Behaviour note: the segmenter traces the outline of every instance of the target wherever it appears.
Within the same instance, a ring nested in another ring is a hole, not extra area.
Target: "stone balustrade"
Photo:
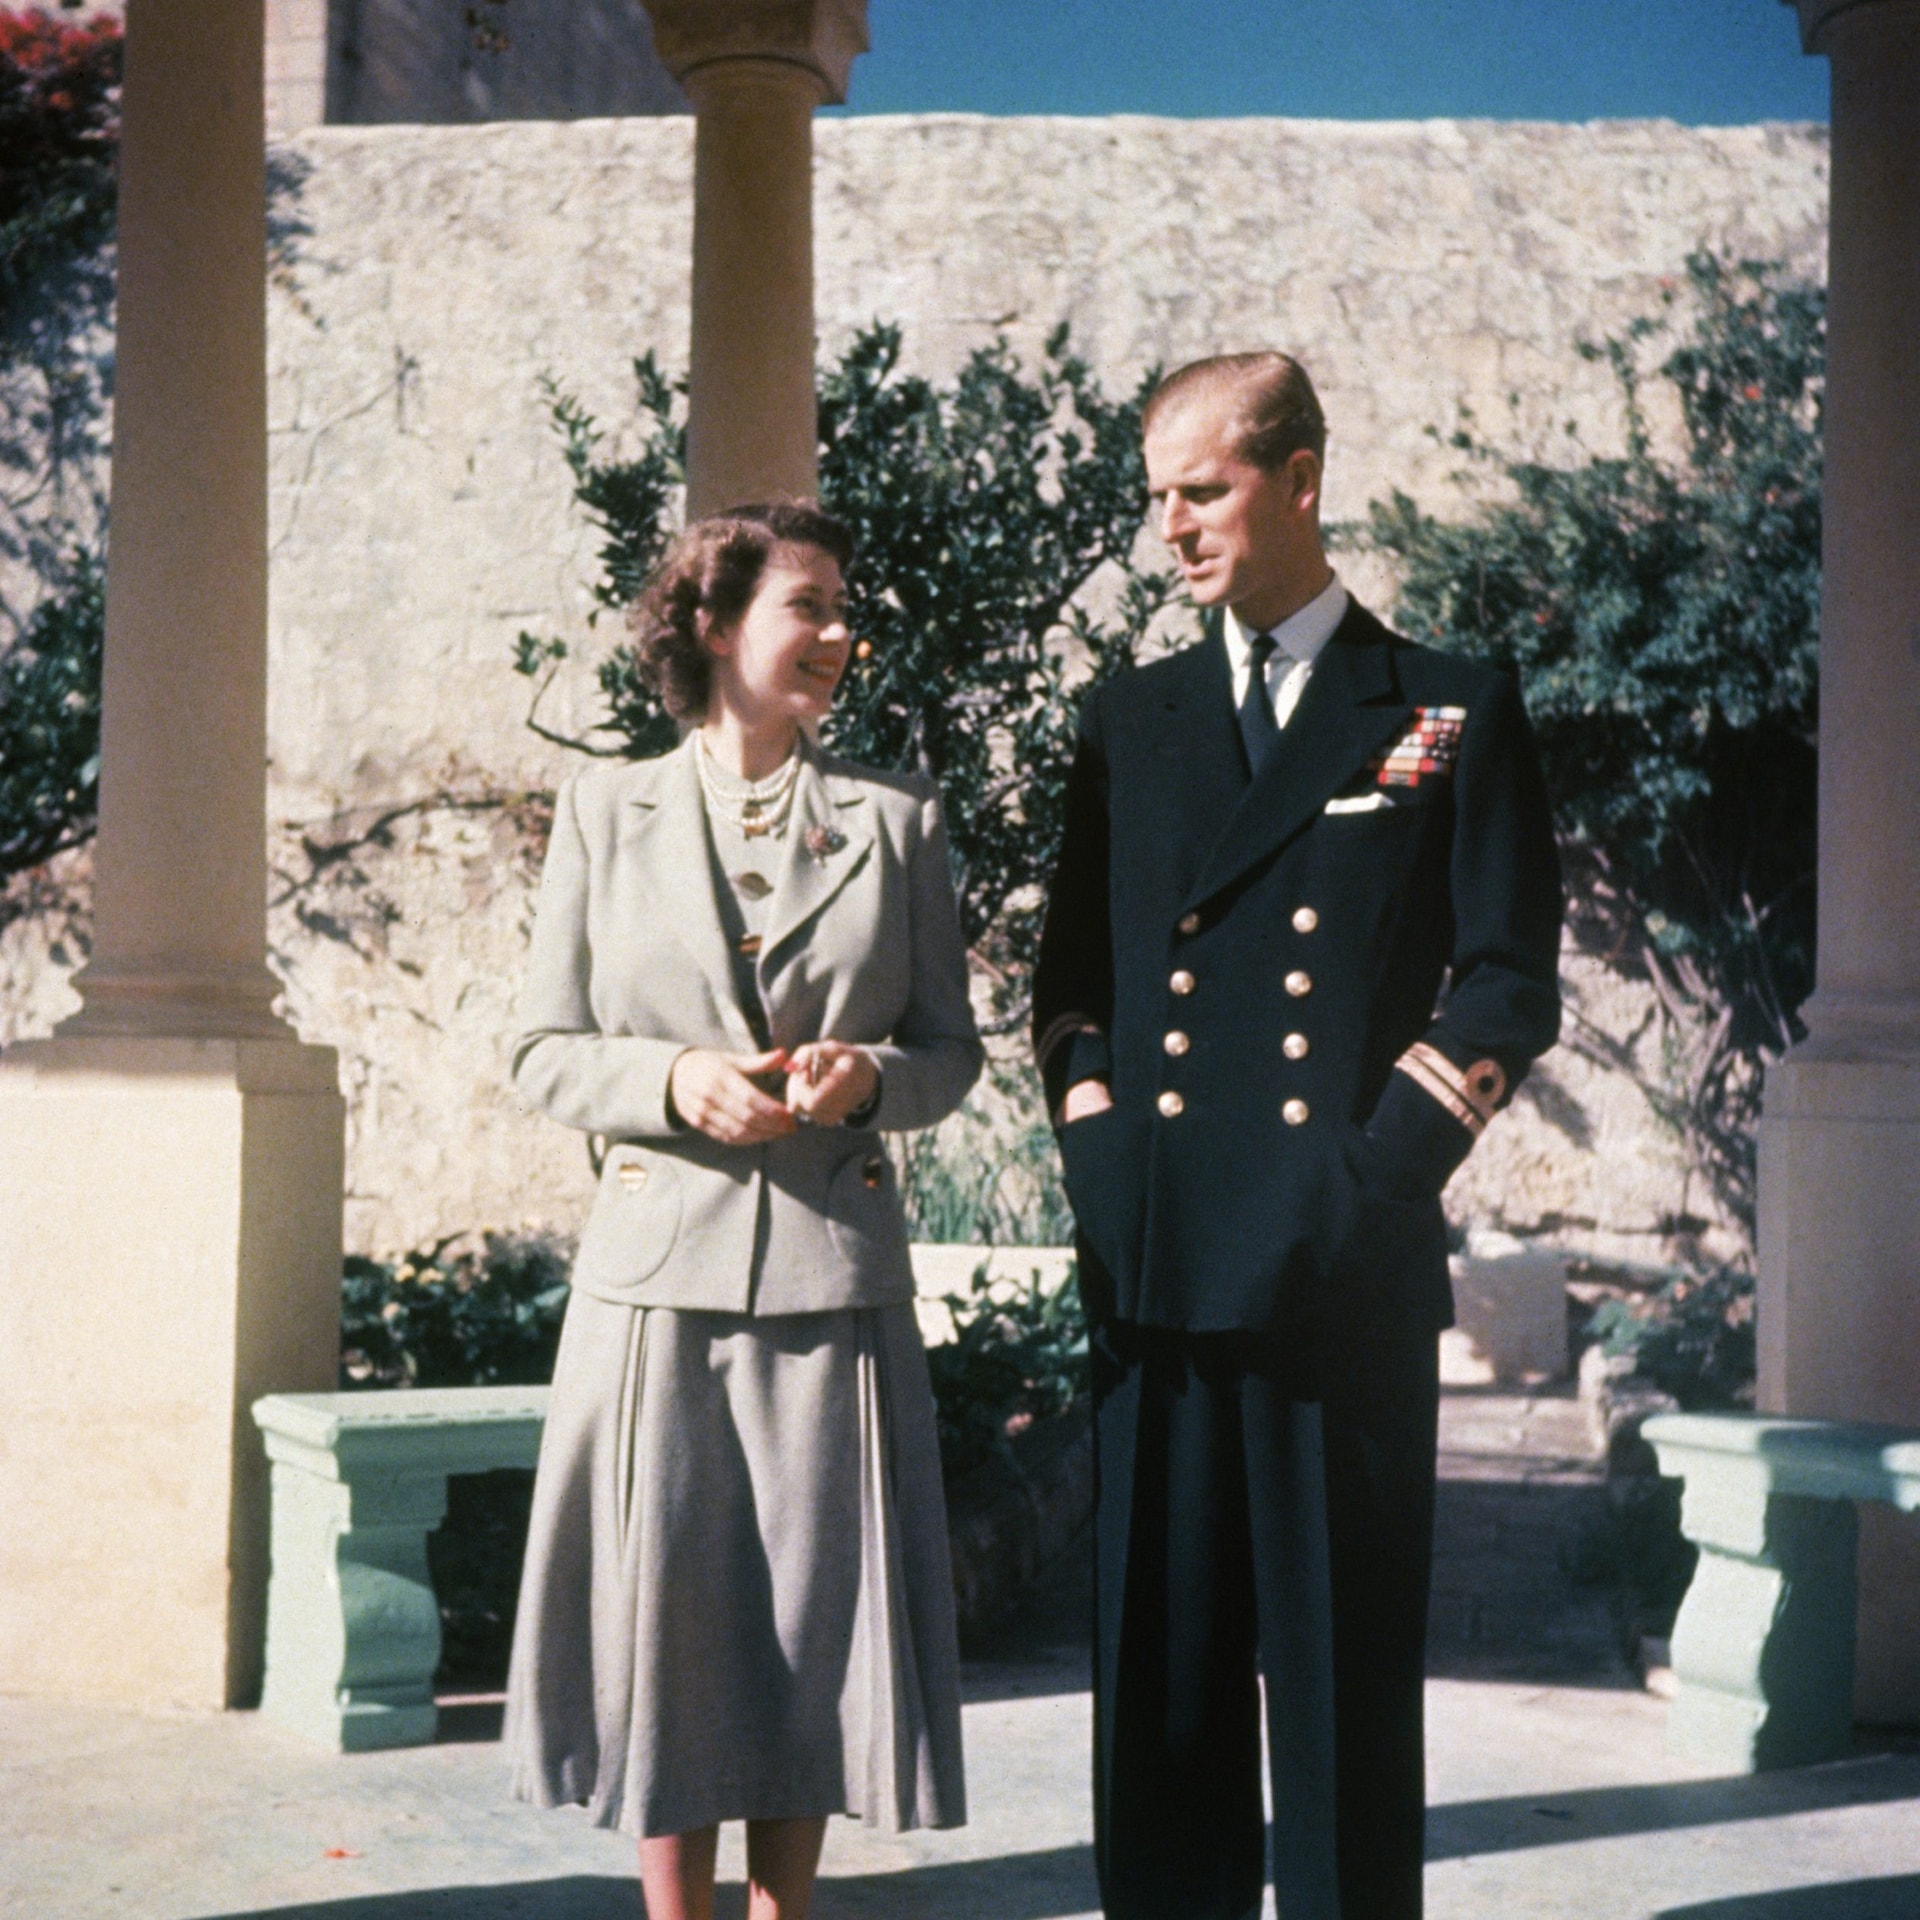
[[[543,1386],[267,1395],[253,1406],[272,1468],[272,1522],[263,1714],[342,1752],[430,1743],[438,1725],[431,1681],[442,1652],[440,1618],[426,1555],[427,1537],[445,1516],[447,1476],[535,1465],[549,1392]]]
[[[1857,1519],[1854,1502],[1884,1502],[1907,1513],[1920,1512],[1920,1430],[1744,1414],[1657,1415],[1641,1431],[1657,1452],[1662,1474],[1685,1480],[1681,1529],[1700,1549],[1699,1562],[1674,1628],[1671,1659],[1677,1687],[1668,1725],[1669,1748],[1687,1758],[1739,1772],[1817,1763],[1846,1755],[1851,1746],[1854,1707]]]

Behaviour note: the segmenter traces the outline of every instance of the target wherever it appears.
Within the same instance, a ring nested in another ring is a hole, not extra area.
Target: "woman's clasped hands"
[[[674,1113],[686,1125],[727,1146],[757,1145],[786,1135],[801,1125],[838,1126],[870,1100],[878,1085],[878,1067],[864,1049],[826,1040],[749,1055],[691,1048],[678,1055],[669,1074],[669,1097]],[[779,1095],[770,1090],[784,1079]]]

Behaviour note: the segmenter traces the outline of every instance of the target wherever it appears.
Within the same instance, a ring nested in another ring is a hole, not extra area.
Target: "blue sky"
[[[950,110],[1005,114],[1273,115],[1372,119],[1453,116],[1570,120],[1663,115],[1692,125],[1827,119],[1828,65],[1800,53],[1795,13],[1779,0],[869,0],[873,50],[855,65],[848,110],[858,113]]]

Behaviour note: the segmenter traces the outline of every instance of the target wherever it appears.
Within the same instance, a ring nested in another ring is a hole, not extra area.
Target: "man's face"
[[[1318,591],[1326,570],[1318,531],[1319,463],[1310,452],[1295,453],[1285,466],[1269,473],[1236,451],[1237,424],[1231,402],[1204,398],[1175,406],[1155,421],[1143,444],[1150,492],[1157,508],[1160,534],[1171,548],[1194,601],[1202,607],[1228,606],[1257,628],[1275,624]]]

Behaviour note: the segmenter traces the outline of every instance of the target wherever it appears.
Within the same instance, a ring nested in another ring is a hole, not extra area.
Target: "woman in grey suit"
[[[856,768],[812,743],[847,661],[843,528],[812,506],[742,507],[693,525],[674,547],[635,609],[637,657],[687,737],[659,759],[584,772],[560,794],[539,898],[513,1073],[519,1093],[563,1124],[608,1139],[598,1193],[580,1241],[538,1473],[509,1686],[506,1738],[517,1794],[542,1805],[584,1801],[597,1822],[636,1833],[649,1920],[703,1920],[711,1914],[717,1822],[746,1820],[752,1920],[794,1920],[809,1904],[826,1815],[843,1811],[890,1830],[964,1820],[952,1593],[932,1401],[914,1315],[905,1216],[878,1132],[927,1127],[960,1103],[982,1065],[939,808],[930,782]]]

